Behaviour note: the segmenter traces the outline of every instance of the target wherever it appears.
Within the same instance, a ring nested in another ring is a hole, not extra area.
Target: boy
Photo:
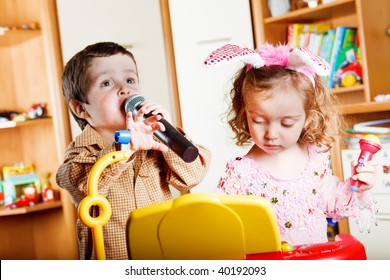
[[[99,193],[109,199],[112,209],[112,217],[104,227],[106,259],[128,259],[126,240],[126,222],[131,211],[152,204],[171,199],[170,185],[181,191],[190,189],[200,183],[208,170],[211,153],[206,149],[198,144],[199,156],[194,162],[186,163],[164,145],[153,138],[153,133],[157,130],[165,130],[163,124],[158,122],[162,117],[169,121],[170,117],[163,107],[149,100],[145,100],[136,116],[124,111],[124,103],[129,96],[139,93],[138,73],[136,63],[132,54],[120,45],[110,42],[102,42],[88,46],[77,54],[66,64],[62,78],[64,95],[72,115],[82,129],[82,133],[67,147],[64,162],[59,168],[56,178],[58,185],[69,192],[76,207],[87,194],[87,178],[94,163],[103,156],[115,150],[114,132],[125,128],[131,131],[131,140],[129,145],[130,159],[126,162],[117,162],[110,165],[103,171],[98,184]],[[94,259],[91,231],[77,219],[77,234],[79,246],[80,259]],[[151,112],[153,116],[143,119],[143,115]]]

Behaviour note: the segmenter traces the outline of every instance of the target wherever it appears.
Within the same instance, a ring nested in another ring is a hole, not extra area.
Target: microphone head
[[[124,108],[126,112],[132,112],[134,116],[135,115],[140,105],[145,99],[143,96],[136,94],[134,95],[132,95],[125,101]]]

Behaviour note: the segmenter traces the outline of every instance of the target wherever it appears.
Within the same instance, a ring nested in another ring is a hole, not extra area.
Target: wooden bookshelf
[[[361,51],[361,58],[363,70],[363,84],[351,87],[332,89],[342,102],[341,112],[346,118],[349,125],[359,122],[389,118],[390,112],[390,102],[372,102],[377,95],[390,93],[390,82],[387,69],[390,64],[389,37],[386,32],[389,28],[389,21],[385,13],[390,10],[390,1],[386,0],[371,1],[367,0],[336,0],[326,4],[320,4],[314,8],[304,8],[288,12],[279,16],[272,17],[268,7],[268,0],[251,0],[254,35],[256,47],[266,42],[275,44],[287,42],[288,24],[293,23],[324,23],[329,24],[334,28],[341,25],[353,27],[357,27]],[[344,139],[338,139],[337,143],[332,150],[332,165],[333,173],[341,178],[343,177],[341,157],[341,149],[345,148]],[[341,233],[349,233],[348,222],[342,222],[339,229]]]
[[[54,201],[56,202],[43,203],[39,203],[33,206],[29,206],[12,209],[10,209],[4,206],[0,207],[0,216],[8,216],[24,214],[36,212],[40,211],[44,211],[50,209],[62,207],[62,201]]]
[[[355,0],[338,0],[326,4],[320,5],[315,8],[304,8],[292,11],[288,13],[279,16],[273,17],[266,17],[264,20],[264,24],[279,23],[292,23],[296,21],[304,22],[306,21],[310,22],[315,21],[319,21],[328,20],[331,18],[339,16],[341,13],[345,14],[353,12],[355,4]]]
[[[55,0],[41,0],[37,1],[23,0],[12,1],[6,0],[0,0],[0,26],[9,27],[9,31],[2,32],[0,36],[0,78],[2,85],[0,92],[0,111],[6,111],[27,112],[33,103],[46,103],[45,112],[48,117],[14,123],[0,124],[0,171],[5,166],[10,166],[20,162],[34,165],[34,171],[40,178],[46,171],[54,175],[63,160],[66,147],[71,139],[68,112],[61,88],[62,62]],[[77,242],[75,233],[76,215],[76,210],[70,199],[69,194],[59,189],[55,182],[55,175],[50,178],[52,186],[61,192],[61,200],[53,203],[40,203],[33,206],[14,209],[6,209],[2,207],[0,211],[0,259],[4,260],[11,259],[78,259]],[[20,27],[33,22],[37,30],[21,30]]]
[[[42,31],[40,30],[10,30],[12,31],[7,31],[2,35],[0,35],[0,47],[9,47],[17,45],[29,40],[42,36]]]
[[[386,111],[387,113],[387,118],[389,118],[390,116],[390,102],[362,102],[364,103],[349,104],[342,106],[341,110],[342,114],[346,115],[351,114],[358,114],[373,113],[375,112],[380,113],[384,113],[383,117],[386,117]]]
[[[21,122],[17,122],[11,121],[2,123],[1,121],[0,123],[0,129],[10,129],[22,127],[27,127],[31,126],[42,125],[51,124],[52,122],[52,118],[50,117],[44,117],[46,118],[41,118],[37,119],[29,120]]]

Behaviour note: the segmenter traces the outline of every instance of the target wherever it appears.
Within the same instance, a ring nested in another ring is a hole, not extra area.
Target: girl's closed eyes
[[[295,119],[284,119],[280,122],[281,126],[282,126],[287,128],[295,126],[294,125],[298,120],[294,118]],[[269,123],[268,121],[262,118],[253,118],[252,121],[253,123],[258,124],[264,125]]]

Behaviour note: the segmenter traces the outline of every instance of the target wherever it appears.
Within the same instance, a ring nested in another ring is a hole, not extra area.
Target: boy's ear
[[[69,106],[71,110],[76,116],[80,118],[85,119],[87,118],[88,114],[84,107],[79,101],[73,99],[69,101]]]

